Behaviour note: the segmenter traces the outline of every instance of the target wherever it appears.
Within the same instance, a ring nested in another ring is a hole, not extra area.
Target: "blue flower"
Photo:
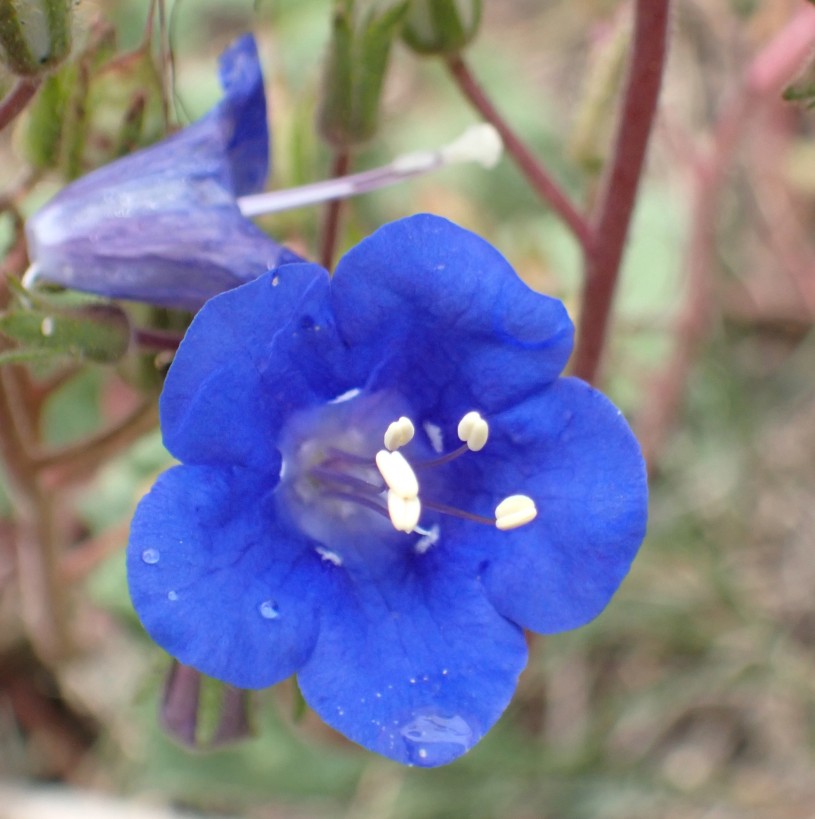
[[[255,42],[249,34],[240,39],[220,57],[220,77],[226,96],[203,118],[163,141],[100,168],[67,186],[28,220],[26,231],[32,267],[27,281],[42,280],[115,298],[131,299],[195,311],[211,296],[248,281],[286,261],[300,260],[241,215],[236,197],[261,190],[268,174],[268,133],[263,82]]]
[[[160,403],[165,446],[183,463],[163,474],[135,512],[128,555],[129,584],[135,608],[151,637],[180,661],[241,688],[267,687],[295,673],[307,702],[325,721],[357,743],[400,762],[425,766],[447,764],[475,744],[505,710],[527,658],[523,628],[546,633],[579,627],[602,611],[623,579],[644,535],[647,497],[644,465],[638,445],[621,414],[604,396],[580,380],[558,377],[571,352],[573,327],[560,301],[530,291],[496,250],[477,236],[436,216],[419,215],[386,225],[343,257],[333,278],[315,264],[292,264],[209,301],[197,315],[176,355]]]

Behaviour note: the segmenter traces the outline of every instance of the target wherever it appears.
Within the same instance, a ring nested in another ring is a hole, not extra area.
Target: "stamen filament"
[[[448,463],[456,459],[470,451],[468,444],[463,445],[450,452],[433,459],[422,461],[412,462],[413,469],[422,469],[434,467]]]
[[[331,457],[322,462],[325,464],[343,463],[371,467],[375,466],[375,461],[373,457],[360,456],[334,447],[328,447],[325,452]]]
[[[490,518],[461,510],[460,509],[424,499],[422,501],[425,508],[430,509],[446,515],[490,526],[495,526],[496,522],[495,518]]]
[[[330,483],[343,484],[367,493],[376,495],[381,494],[385,487],[381,484],[374,484],[356,476],[322,467],[314,467],[309,470],[308,474],[312,477]]]

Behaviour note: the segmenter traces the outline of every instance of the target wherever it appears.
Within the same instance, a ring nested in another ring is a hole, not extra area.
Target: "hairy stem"
[[[578,211],[564,192],[539,160],[519,137],[492,103],[489,97],[473,75],[468,65],[460,55],[448,57],[446,63],[451,75],[464,95],[485,120],[494,126],[499,133],[507,151],[516,163],[521,172],[541,198],[549,204],[571,230],[585,252],[590,248],[592,239],[590,226],[587,221]]]
[[[33,97],[39,86],[39,81],[20,78],[16,82],[9,93],[0,101],[0,132],[16,118],[19,113],[23,110]]]
[[[597,380],[607,333],[610,314],[624,248],[633,211],[657,104],[667,50],[667,37],[670,0],[637,0],[632,52],[616,136],[614,152],[603,183],[594,220],[594,240],[585,258],[585,273],[580,320],[572,372],[590,383]]]

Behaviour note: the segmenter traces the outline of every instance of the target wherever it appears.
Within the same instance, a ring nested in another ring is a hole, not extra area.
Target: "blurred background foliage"
[[[72,582],[81,653],[51,668],[38,661],[21,636],[13,582],[13,506],[4,498],[0,531],[0,778],[17,783],[55,782],[125,797],[132,805],[155,802],[254,819],[309,817],[576,819],[806,818],[815,815],[815,407],[812,374],[815,370],[814,115],[804,103],[778,99],[743,127],[718,192],[715,246],[698,311],[704,313],[673,424],[650,462],[654,478],[649,536],[631,574],[604,615],[580,631],[533,640],[530,663],[506,716],[478,747],[447,769],[424,771],[404,769],[354,747],[308,714],[296,721],[297,696],[288,683],[256,696],[252,713],[257,737],[227,750],[191,754],[163,735],[156,718],[168,659],[143,635],[127,598],[123,555],[129,517],[140,494],[170,459],[153,430],[68,493],[66,575]],[[194,120],[217,99],[216,56],[235,35],[250,29],[258,36],[267,79],[274,146],[272,188],[324,179],[332,161],[314,126],[332,5],[326,0],[179,0],[166,4],[175,71],[170,112],[163,109],[155,55],[119,57],[143,41],[147,4],[144,0],[84,0],[76,6],[75,45],[88,55],[51,76],[33,106],[0,138],[0,183],[16,183],[23,162],[42,171],[23,203],[29,212],[67,179],[163,134],[167,121]],[[698,157],[753,58],[803,4],[795,0],[675,0],[670,55],[658,121],[625,261],[606,368],[606,388],[637,426],[645,418],[676,344],[676,322],[689,302]],[[616,0],[486,0],[481,30],[467,57],[496,103],[572,195],[590,202],[608,151],[627,44],[630,5]],[[505,159],[494,171],[459,167],[357,199],[346,210],[340,244],[349,247],[384,221],[424,209],[447,216],[492,240],[532,286],[578,307],[580,256],[570,233],[535,197],[513,165]],[[475,118],[439,62],[396,47],[384,92],[381,130],[355,154],[354,167],[364,170],[403,152],[443,144]],[[132,404],[135,362],[84,367],[51,397],[44,413],[45,439],[56,446],[75,442]],[[314,256],[321,213],[305,209],[262,219],[269,233]],[[0,252],[14,253],[14,214],[0,215]],[[60,82],[85,89],[85,105],[57,91]]]

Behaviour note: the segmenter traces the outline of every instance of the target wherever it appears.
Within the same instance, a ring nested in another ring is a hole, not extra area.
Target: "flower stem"
[[[321,237],[321,245],[320,258],[322,266],[327,270],[331,271],[338,240],[340,215],[344,202],[343,198],[329,201],[326,205]],[[331,171],[331,177],[340,177],[348,174],[351,163],[351,155],[347,149],[338,149],[335,154]]]
[[[591,247],[592,238],[590,226],[585,218],[578,211],[564,192],[542,164],[514,131],[493,104],[484,90],[473,75],[468,65],[460,55],[454,55],[445,60],[448,70],[462,92],[472,105],[499,133],[508,152],[512,157],[527,180],[541,198],[547,202],[560,216],[571,230],[585,252]]]
[[[585,270],[581,312],[572,373],[590,383],[597,380],[608,327],[610,312],[652,126],[655,116],[667,50],[667,37],[670,0],[636,0],[633,47],[617,132],[613,157],[604,180],[594,220],[594,240],[585,256]]]
[[[33,97],[39,86],[39,82],[35,80],[19,78],[9,92],[0,102],[0,132],[23,110]]]

